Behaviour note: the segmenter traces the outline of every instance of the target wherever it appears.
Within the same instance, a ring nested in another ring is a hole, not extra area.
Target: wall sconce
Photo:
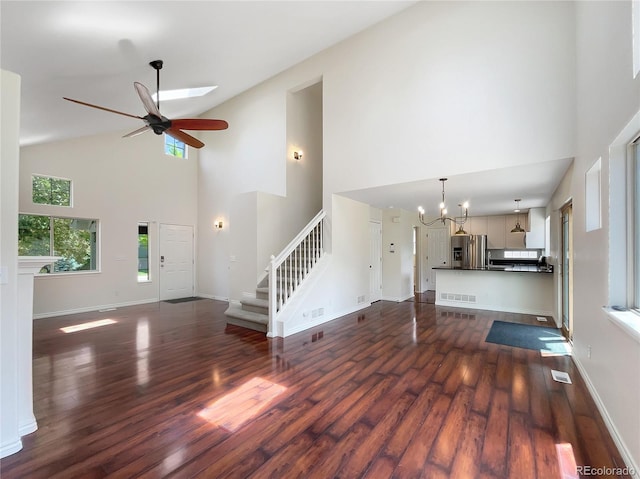
[[[302,151],[294,151],[293,156],[294,159],[299,161],[300,160],[302,159],[303,153]]]
[[[214,221],[214,228],[217,229],[222,229],[223,227],[223,222],[221,220],[218,220]]]

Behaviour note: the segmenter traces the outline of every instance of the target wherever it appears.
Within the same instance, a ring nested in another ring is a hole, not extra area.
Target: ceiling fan
[[[124,136],[125,138],[135,136],[150,130],[159,135],[164,133],[195,148],[202,148],[204,143],[181,130],[223,130],[228,128],[228,124],[225,120],[211,119],[176,119],[172,120],[165,117],[159,112],[160,70],[163,65],[163,60],[155,60],[148,63],[157,71],[157,105],[153,100],[149,91],[142,83],[134,82],[135,89],[143,104],[147,114],[143,117],[126,113],[100,106],[69,98],[62,97],[66,100],[94,108],[126,116],[143,120],[146,125]]]

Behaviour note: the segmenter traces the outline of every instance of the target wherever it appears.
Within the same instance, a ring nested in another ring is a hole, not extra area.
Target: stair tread
[[[268,324],[268,315],[243,310],[239,307],[235,305],[230,305],[228,309],[224,312],[226,316],[233,317],[241,319],[252,322],[259,323],[264,325]]]
[[[269,307],[269,301],[265,299],[253,298],[244,298],[239,302],[242,304],[267,308]],[[267,287],[267,291],[268,293],[268,289]]]

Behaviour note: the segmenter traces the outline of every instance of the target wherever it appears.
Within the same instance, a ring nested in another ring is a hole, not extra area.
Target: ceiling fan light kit
[[[147,131],[152,130],[155,134],[160,135],[164,133],[194,148],[202,148],[205,144],[182,130],[212,131],[228,129],[228,124],[225,120],[195,118],[170,120],[159,112],[160,72],[163,66],[163,60],[154,60],[148,64],[156,70],[157,82],[156,99],[155,103],[149,91],[142,83],[134,82],[134,87],[148,114],[143,117],[126,113],[73,99],[62,97],[66,100],[94,108],[126,116],[141,119],[146,125],[123,136],[126,138],[136,136]]]

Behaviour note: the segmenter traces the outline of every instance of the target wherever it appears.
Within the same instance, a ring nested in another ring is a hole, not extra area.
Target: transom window
[[[169,135],[165,134],[164,136],[165,142],[165,154],[179,158],[187,158],[187,151],[185,143],[181,142],[181,141],[174,138]]]
[[[18,231],[18,254],[24,256],[62,256],[56,263],[44,266],[39,273],[66,273],[84,271],[98,271],[98,220],[94,219],[74,218],[66,218],[50,216],[20,214],[18,220],[19,224]]]
[[[71,206],[71,180],[46,176],[36,175],[32,175],[32,201],[36,204],[42,204],[58,206]]]

